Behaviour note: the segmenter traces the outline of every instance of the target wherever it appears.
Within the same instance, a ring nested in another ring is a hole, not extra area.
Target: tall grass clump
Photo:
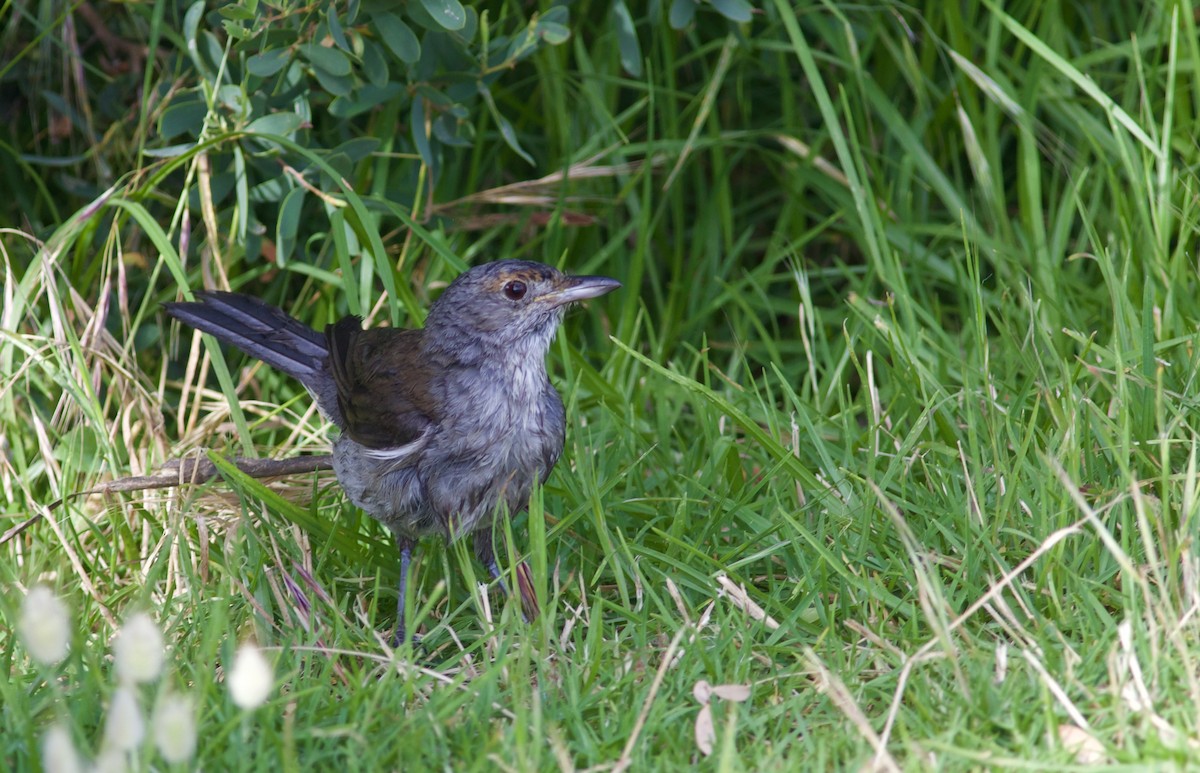
[[[283,767],[583,769],[670,768],[696,764],[745,769],[1187,767],[1200,759],[1197,512],[1196,341],[1200,61],[1196,9],[1187,2],[1104,8],[1075,4],[750,4],[739,0],[461,5],[457,0],[281,6],[244,3],[23,3],[1,18],[0,240],[5,276],[0,322],[0,649],[9,679],[0,680],[0,759],[13,768],[83,765],[117,743],[125,765],[247,769],[268,758]],[[392,650],[397,562],[386,532],[356,510],[325,471],[263,480],[233,462],[325,454],[331,431],[297,383],[168,323],[160,304],[202,288],[237,289],[278,305],[316,327],[350,313],[373,325],[420,325],[431,301],[464,267],[503,256],[617,277],[625,287],[566,320],[549,360],[570,419],[565,457],[525,513],[508,523],[509,565],[528,560],[545,613],[530,625],[485,582],[464,546],[424,551],[417,577],[422,646]],[[136,614],[163,636],[161,677],[126,685],[114,652]],[[176,743],[105,728],[123,702],[128,717],[169,719]],[[177,460],[211,461],[217,477],[197,485],[180,481]],[[33,644],[41,627],[69,637],[61,652]]]

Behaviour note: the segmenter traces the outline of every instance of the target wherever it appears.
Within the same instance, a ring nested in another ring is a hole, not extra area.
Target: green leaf
[[[253,106],[246,91],[239,85],[231,84],[224,84],[217,89],[216,98],[218,102],[229,110],[230,114],[239,119],[247,119],[253,113]]]
[[[729,20],[738,23],[744,23],[749,22],[752,18],[753,6],[746,0],[709,0],[710,3],[717,12]]]
[[[459,136],[460,127],[470,130],[470,124],[462,124],[452,115],[448,113],[443,113],[433,122],[433,134],[443,145],[461,147],[470,147],[474,145],[470,138]]]
[[[543,13],[540,17],[541,22],[558,24],[564,26],[569,26],[570,13],[568,7],[564,5],[555,5]]]
[[[279,265],[283,268],[294,251],[300,220],[304,198],[306,191],[301,187],[296,187],[287,194],[280,208],[277,222],[276,235],[276,258]]]
[[[255,19],[255,14],[249,9],[239,5],[231,3],[223,6],[217,9],[218,14],[227,19],[242,21],[249,21]]]
[[[291,51],[285,47],[256,54],[247,60],[247,70],[253,75],[261,77],[270,77],[282,69],[289,62],[291,55]]]
[[[190,6],[185,14],[182,29],[184,40],[188,42],[190,46],[194,46],[199,32],[199,25],[204,13],[206,4],[203,0],[199,0]]]
[[[249,36],[249,32],[241,22],[230,20],[223,20],[222,27],[230,38],[241,41],[246,40]]]
[[[281,176],[268,179],[252,187],[249,193],[249,199],[252,204],[273,203],[280,203],[293,189],[291,179]]]
[[[523,159],[531,165],[535,164],[534,160],[520,145],[515,132],[510,122],[502,115],[496,112],[495,117],[499,129],[503,138],[507,145]]]
[[[337,77],[349,76],[351,72],[351,63],[348,57],[340,50],[309,43],[300,45],[298,49],[302,56],[310,62],[316,69]]]
[[[167,159],[180,157],[196,148],[196,143],[185,143],[157,148],[144,148],[141,153],[147,157]],[[22,157],[23,161],[26,158]]]
[[[331,7],[327,9],[326,18],[330,36],[336,46],[343,51],[351,51],[351,47],[349,42],[345,35],[335,8]]]
[[[338,145],[332,153],[343,154],[352,162],[357,163],[379,149],[381,142],[377,137],[362,137],[350,140]]]
[[[231,148],[233,159],[234,188],[236,207],[236,214],[234,235],[239,243],[245,243],[247,227],[250,221],[249,208],[249,186],[246,173],[246,157],[241,146],[235,145]]]
[[[425,119],[425,100],[419,97],[412,100],[411,111],[411,126],[414,143],[423,162],[432,172],[434,164],[432,149],[426,132]]]
[[[617,35],[618,45],[622,67],[630,74],[636,76],[642,76],[642,58],[640,46],[632,18],[624,0],[616,0],[613,6],[613,10],[617,23]]]
[[[386,86],[389,81],[389,74],[383,52],[382,47],[372,40],[363,40],[362,63],[362,70],[368,82],[373,86],[380,88]]]
[[[159,124],[159,134],[164,139],[170,139],[183,134],[193,137],[198,137],[201,133],[208,110],[207,105],[200,101],[186,101],[173,104],[163,111]]]
[[[570,36],[570,31],[568,27],[558,23],[541,21],[537,26],[537,31],[541,38],[547,43],[551,45],[559,45],[566,42]]]
[[[329,233],[332,238],[333,249],[341,274],[337,284],[341,287],[346,297],[347,306],[351,314],[358,315],[362,314],[357,285],[354,280],[355,274],[353,263],[354,254],[358,254],[356,242],[353,255],[351,244],[354,232],[346,225],[344,209],[337,208],[330,215],[330,226]]]
[[[225,54],[222,43],[212,32],[205,30],[198,34],[195,44],[193,60],[202,73],[211,81],[216,78],[216,73],[221,69]]]
[[[416,93],[428,100],[437,108],[449,110],[454,108],[457,104],[444,92],[427,84],[419,84],[416,89]]]
[[[697,5],[695,0],[673,0],[669,12],[669,24],[673,29],[680,30],[691,24],[694,18]]]
[[[375,25],[384,43],[398,59],[408,64],[412,64],[419,60],[421,52],[420,43],[411,29],[398,16],[385,12],[374,14]]]
[[[473,42],[479,30],[479,13],[474,7],[466,7],[466,23],[464,27],[456,32],[456,36],[463,44]]]
[[[360,114],[401,96],[405,88],[399,83],[394,82],[381,87],[367,84],[356,90],[350,95],[340,96],[330,104],[329,110],[332,115],[341,118],[347,118]]]
[[[451,31],[462,30],[466,24],[466,12],[459,0],[422,0],[422,5],[436,23],[445,29]]]
[[[521,147],[511,124],[498,110],[489,88],[483,83],[479,82],[477,89],[484,99],[505,143],[523,159],[531,165],[535,164],[534,159]]]
[[[324,90],[336,96],[344,96],[349,94],[353,91],[354,83],[352,77],[334,75],[323,69],[318,67],[314,67],[313,73],[319,83]]]
[[[275,134],[283,136],[289,136],[301,126],[302,122],[300,117],[294,113],[288,112],[279,112],[266,115],[254,120],[246,127],[246,131],[265,134]]]

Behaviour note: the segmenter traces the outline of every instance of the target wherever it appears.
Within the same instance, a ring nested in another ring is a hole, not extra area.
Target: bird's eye
[[[517,280],[513,280],[505,284],[503,289],[505,296],[514,301],[520,300],[526,295],[527,287],[525,283]]]

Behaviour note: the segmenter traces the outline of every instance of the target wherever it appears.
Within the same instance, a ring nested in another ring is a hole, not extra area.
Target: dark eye
[[[513,280],[504,285],[503,291],[508,298],[515,301],[522,299],[525,295],[527,291],[527,287],[525,283],[517,280]]]

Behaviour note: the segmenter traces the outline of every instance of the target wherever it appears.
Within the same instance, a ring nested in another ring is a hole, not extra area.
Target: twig
[[[160,469],[164,471],[154,475],[125,477],[104,483],[95,488],[65,496],[47,506],[45,512],[51,512],[68,500],[95,494],[107,495],[126,492],[177,487],[182,485],[204,483],[218,476],[218,470],[214,463],[207,459],[171,460]],[[252,478],[268,478],[304,474],[332,469],[332,454],[301,456],[278,460],[236,457],[232,461],[240,471]],[[0,538],[0,546],[19,535],[43,517],[43,513],[39,513],[6,531]]]
[[[886,748],[886,743],[875,731],[865,713],[855,700],[843,681],[830,671],[810,647],[804,647],[804,657],[808,666],[815,674],[814,682],[817,689],[829,697],[832,702],[855,727],[876,752],[874,763],[870,769],[899,773],[901,768]]]
[[[632,754],[646,722],[652,706],[661,686],[666,673],[672,662],[675,652],[688,627],[681,627],[671,641],[661,661],[634,727],[620,756],[612,769],[614,773],[622,773],[632,765]]]

